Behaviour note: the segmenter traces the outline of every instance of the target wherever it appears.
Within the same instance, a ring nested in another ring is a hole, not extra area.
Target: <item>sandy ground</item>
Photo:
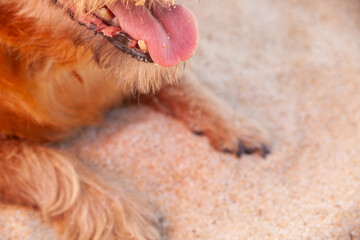
[[[353,0],[227,0],[186,1],[198,17],[200,32],[200,48],[190,64],[197,76],[219,96],[224,99],[237,111],[242,111],[262,124],[270,131],[272,138],[272,154],[265,160],[255,156],[246,156],[240,159],[214,151],[206,138],[193,135],[180,121],[158,113],[144,106],[119,109],[109,112],[105,125],[86,129],[75,138],[63,145],[81,159],[106,171],[115,171],[125,182],[134,186],[147,196],[163,212],[169,239],[176,240],[305,239],[360,239],[360,27],[360,2]],[[0,239],[54,239],[51,231],[31,210],[1,205],[0,228],[4,234]]]

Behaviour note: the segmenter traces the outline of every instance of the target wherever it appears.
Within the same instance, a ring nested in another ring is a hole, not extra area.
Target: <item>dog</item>
[[[239,156],[245,154],[258,153],[264,157],[269,153],[269,137],[265,130],[256,123],[234,112],[221,100],[216,97],[199,82],[193,74],[184,70],[187,61],[194,53],[198,44],[198,31],[195,16],[186,7],[163,0],[9,0],[0,2],[0,133],[0,201],[11,204],[19,204],[37,209],[45,219],[56,226],[60,239],[113,239],[156,240],[164,238],[158,218],[150,206],[120,186],[109,182],[71,155],[48,145],[73,135],[81,127],[96,124],[102,120],[102,112],[139,94],[141,104],[147,104],[157,110],[180,119],[194,133],[206,136],[214,149]]]

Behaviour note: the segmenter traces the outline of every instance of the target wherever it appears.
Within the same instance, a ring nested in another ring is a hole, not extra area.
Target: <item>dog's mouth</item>
[[[170,5],[166,6],[155,1],[149,6],[145,0],[133,2],[129,1],[125,4],[120,0],[110,5],[106,5],[97,11],[92,13],[87,12],[76,14],[77,10],[75,5],[69,6],[67,0],[58,0],[57,2],[62,6],[68,6],[68,12],[73,19],[90,30],[105,37],[116,47],[123,52],[140,61],[147,62],[153,62],[164,67],[172,67],[188,59],[194,54],[198,44],[198,31],[195,17],[192,12],[183,6],[179,5]]]

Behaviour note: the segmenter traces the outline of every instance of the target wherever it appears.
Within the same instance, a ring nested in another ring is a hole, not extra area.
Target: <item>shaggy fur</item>
[[[175,116],[183,121],[191,130],[205,134],[216,149],[236,154],[259,152],[266,155],[267,137],[263,130],[254,123],[240,116],[235,116],[227,106],[202,87],[190,73],[180,77],[182,66],[171,68],[163,68],[154,64],[141,63],[120,52],[104,38],[91,32],[70,19],[66,12],[49,0],[32,1],[28,0],[9,0],[0,4],[0,77],[0,199],[5,202],[20,204],[36,208],[41,212],[44,218],[58,227],[59,236],[63,239],[132,239],[141,240],[162,238],[157,218],[150,207],[117,184],[110,183],[72,156],[46,146],[46,142],[58,141],[70,135],[80,127],[101,121],[103,111],[113,106],[119,105],[122,101],[135,93],[157,93],[157,95],[144,96],[140,99],[159,110]],[[75,4],[80,11],[85,8],[91,12],[112,1],[90,0],[82,0],[70,3]]]

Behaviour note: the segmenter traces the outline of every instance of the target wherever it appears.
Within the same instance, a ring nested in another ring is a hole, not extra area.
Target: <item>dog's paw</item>
[[[228,117],[230,118],[221,117],[213,120],[210,126],[206,124],[207,125],[203,130],[195,131],[195,134],[200,135],[206,135],[210,141],[212,145],[216,150],[236,155],[238,157],[240,157],[244,154],[258,154],[264,158],[270,153],[269,140],[269,136],[265,129],[255,122],[251,120],[242,117],[236,116],[238,117]]]

